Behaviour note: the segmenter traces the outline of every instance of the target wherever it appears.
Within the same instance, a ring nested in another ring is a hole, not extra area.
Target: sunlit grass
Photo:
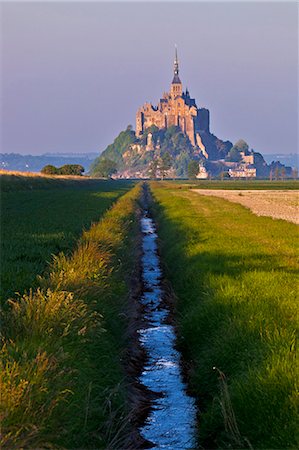
[[[226,180],[180,180],[168,181],[168,183],[171,183],[172,187],[180,189],[184,188],[209,189],[225,189],[232,190],[236,189],[245,190],[292,190],[299,189],[299,179],[277,180],[273,180],[247,179],[228,179]]]
[[[152,206],[158,222],[158,231],[161,242],[161,249],[167,276],[172,283],[177,298],[177,316],[179,331],[179,344],[191,366],[190,371],[192,389],[196,395],[201,413],[199,419],[199,442],[209,448],[217,447],[278,449],[298,448],[297,436],[298,416],[298,361],[296,357],[296,331],[298,327],[298,265],[297,261],[298,227],[285,221],[256,216],[241,206],[215,197],[201,197],[185,188],[178,189],[169,183],[152,183],[156,203]],[[236,433],[228,424],[233,423],[230,405],[240,434]],[[221,377],[219,373],[225,376],[225,384]]]

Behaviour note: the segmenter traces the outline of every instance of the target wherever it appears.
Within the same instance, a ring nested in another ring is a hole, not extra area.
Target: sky
[[[1,7],[1,143],[0,152],[25,154],[101,152],[130,123],[135,129],[135,113],[146,100],[156,105],[164,91],[169,91],[173,73],[174,45],[177,43],[181,80],[199,106],[210,109],[210,129],[217,137],[234,142],[241,138],[246,140],[251,148],[262,153],[295,153],[298,148],[298,4],[294,2],[81,2],[63,2],[2,2]]]

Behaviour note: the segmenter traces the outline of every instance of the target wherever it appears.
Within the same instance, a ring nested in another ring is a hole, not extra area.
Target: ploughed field
[[[20,176],[4,178],[2,184],[2,311],[1,394],[2,448],[139,448],[138,429],[154,396],[132,387],[137,378],[127,368],[141,358],[132,341],[132,330],[145,326],[144,318],[138,316],[145,306],[136,307],[136,285],[140,284],[138,265],[142,256],[140,219],[144,202],[142,185],[124,181],[46,179]],[[265,449],[298,448],[296,437],[298,418],[298,362],[296,340],[298,321],[297,293],[298,289],[297,264],[298,227],[294,223],[256,215],[242,205],[211,195],[198,195],[193,188],[242,189],[242,200],[248,189],[297,189],[295,182],[227,182],[149,182],[152,197],[147,196],[147,208],[156,225],[163,286],[169,286],[171,301],[161,298],[162,306],[172,310],[163,327],[170,323],[176,331],[176,349],[182,353],[182,367],[189,394],[193,396],[198,407],[197,448],[255,448]],[[143,410],[137,409],[141,394]],[[164,313],[159,305],[156,314]]]
[[[260,216],[268,216],[273,218],[286,220],[294,223],[299,224],[299,190],[246,190],[204,189],[198,189],[193,191],[201,195],[220,197],[232,202],[239,203],[244,206],[249,208],[252,212]]]

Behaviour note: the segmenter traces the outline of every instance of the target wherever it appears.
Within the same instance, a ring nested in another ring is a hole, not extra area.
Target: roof
[[[173,80],[172,79],[172,84],[181,84],[181,81],[178,75],[176,74],[175,73]]]

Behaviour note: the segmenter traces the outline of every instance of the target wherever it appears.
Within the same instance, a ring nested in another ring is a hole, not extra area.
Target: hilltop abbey
[[[136,116],[136,136],[139,137],[144,133],[145,129],[154,125],[160,129],[169,127],[174,125],[180,127],[183,133],[187,135],[191,143],[197,150],[198,154],[202,154],[207,159],[218,159],[222,156],[221,153],[225,154],[232,145],[230,142],[224,143],[210,133],[209,124],[209,110],[204,108],[198,108],[194,98],[191,98],[188,89],[184,90],[179,75],[179,64],[176,48],[175,52],[174,69],[174,76],[170,87],[170,91],[164,93],[157,106],[154,106],[150,103],[146,103],[138,109]]]
[[[189,167],[197,172],[196,178],[203,179],[220,175],[235,178],[250,178],[258,176],[268,176],[270,170],[261,154],[249,149],[248,143],[241,139],[233,145],[231,141],[223,141],[210,132],[210,114],[208,109],[197,106],[195,99],[191,97],[187,88],[184,91],[179,74],[179,63],[176,49],[175,52],[173,75],[169,92],[164,93],[157,106],[153,106],[149,101],[137,110],[136,117],[136,132],[130,126],[117,137],[114,141],[101,155],[102,160],[106,158],[117,165],[116,178],[144,178],[164,176],[183,178],[188,177]]]

